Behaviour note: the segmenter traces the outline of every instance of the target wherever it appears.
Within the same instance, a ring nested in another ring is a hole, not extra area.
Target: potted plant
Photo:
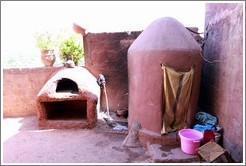
[[[54,50],[56,46],[56,41],[50,32],[46,31],[47,32],[36,32],[34,35],[35,40],[36,38],[36,47],[40,49],[41,53],[41,59],[44,64],[46,67],[50,67],[53,66],[54,62],[55,62],[56,58],[54,51]]]
[[[60,43],[59,45],[60,59],[65,61],[70,60],[74,61],[74,62],[77,67],[79,61],[83,58],[84,54],[83,46],[82,44],[82,40],[81,36],[74,33],[67,35]]]

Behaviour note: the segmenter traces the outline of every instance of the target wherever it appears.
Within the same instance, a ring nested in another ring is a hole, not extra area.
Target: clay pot
[[[56,57],[54,51],[55,50],[42,50],[41,53],[41,59],[43,63],[45,66],[46,67],[52,67],[56,59]]]

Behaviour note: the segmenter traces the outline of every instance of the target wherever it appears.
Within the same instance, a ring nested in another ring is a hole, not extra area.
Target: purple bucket
[[[198,131],[194,129],[183,129],[179,131],[179,134],[181,142],[181,150],[186,153],[189,154],[196,154],[196,149],[200,147],[200,143],[203,138],[203,133]]]

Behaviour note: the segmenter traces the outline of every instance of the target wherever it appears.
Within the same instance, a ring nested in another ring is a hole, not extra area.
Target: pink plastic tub
[[[203,138],[203,133],[198,131],[194,129],[183,129],[179,131],[179,134],[181,142],[181,150],[186,153],[189,154],[196,154],[196,149],[200,147],[200,143]]]

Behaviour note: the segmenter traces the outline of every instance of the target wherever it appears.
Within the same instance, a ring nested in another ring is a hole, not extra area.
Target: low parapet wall
[[[53,73],[59,70],[61,68],[57,67],[41,67],[39,68],[21,68],[3,69],[3,101],[2,99],[3,105],[3,117],[10,117],[27,116],[36,115],[36,98],[38,93],[43,86]]]

